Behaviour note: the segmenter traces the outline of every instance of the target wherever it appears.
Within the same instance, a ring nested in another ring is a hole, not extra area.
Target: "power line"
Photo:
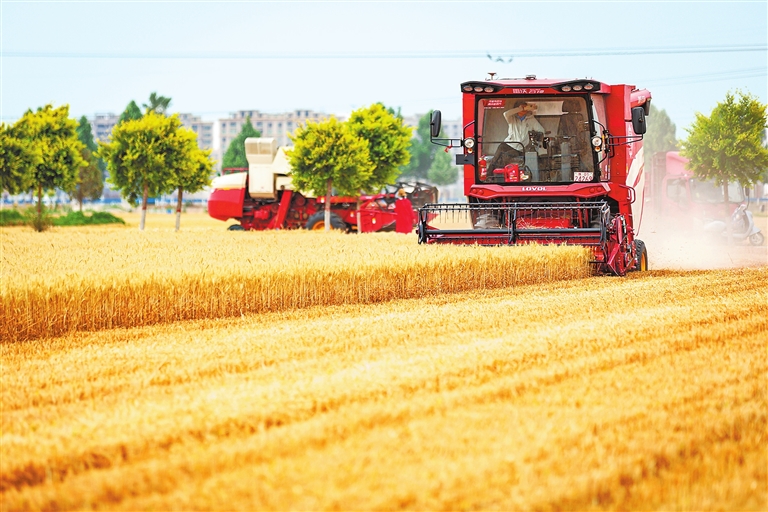
[[[514,58],[539,57],[576,57],[640,55],[688,54],[734,53],[739,52],[764,52],[768,50],[768,44],[755,44],[707,46],[694,46],[600,49],[564,49],[544,51],[540,50],[504,50],[489,52],[425,52],[421,51],[405,52],[292,53],[288,52],[171,52],[62,52],[40,51],[2,51],[0,55],[4,58],[102,59],[241,59],[260,60],[293,59],[327,60],[332,59],[476,59],[502,59],[509,61]]]

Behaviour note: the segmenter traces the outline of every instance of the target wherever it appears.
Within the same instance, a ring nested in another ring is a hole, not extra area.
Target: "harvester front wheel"
[[[643,241],[639,240],[635,240],[635,248],[637,257],[637,261],[633,269],[633,270],[637,271],[644,272],[648,270],[648,256],[646,247]]]
[[[233,224],[229,226],[228,226],[227,230],[232,231],[243,231],[245,230],[243,226],[239,224]]]
[[[319,211],[309,217],[305,225],[305,228],[311,230],[325,230],[325,215],[324,211]],[[343,220],[335,213],[332,212],[330,216],[330,221],[331,229],[337,229],[346,231],[347,227]]]

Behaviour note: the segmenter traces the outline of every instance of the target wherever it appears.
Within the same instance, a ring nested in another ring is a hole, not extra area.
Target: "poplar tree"
[[[222,159],[222,169],[229,168],[247,168],[248,164],[245,153],[245,140],[250,137],[260,137],[262,133],[254,129],[249,117],[247,117],[242,127],[240,132],[230,143]]]
[[[431,111],[422,116],[419,120],[415,136],[410,140],[409,150],[411,157],[410,162],[403,169],[403,175],[419,180],[426,181],[438,185],[448,185],[456,182],[459,174],[459,167],[452,162],[452,156],[445,152],[444,147],[436,145],[430,142]],[[439,137],[445,137],[442,132]]]
[[[102,159],[97,158],[94,153],[99,148],[93,137],[90,123],[85,116],[82,116],[79,121],[77,129],[78,138],[84,147],[81,151],[81,156],[87,165],[80,168],[77,182],[73,188],[65,191],[79,202],[79,210],[82,212],[83,203],[85,199],[96,200],[100,198],[103,192],[104,184],[104,179],[102,166],[106,167]]]
[[[119,118],[118,124],[128,121],[141,119],[143,115],[140,109],[134,100],[131,100],[124,111]]]
[[[665,110],[656,108],[652,103],[650,109],[650,114],[647,118],[647,131],[643,138],[643,149],[645,156],[645,161],[650,162],[654,154],[658,152],[665,152],[677,150],[678,142],[676,135],[676,127],[669,117]]]

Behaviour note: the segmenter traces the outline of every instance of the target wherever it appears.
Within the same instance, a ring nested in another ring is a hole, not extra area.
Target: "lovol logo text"
[[[546,191],[546,188],[542,186],[524,186],[526,187],[522,187],[522,191]]]

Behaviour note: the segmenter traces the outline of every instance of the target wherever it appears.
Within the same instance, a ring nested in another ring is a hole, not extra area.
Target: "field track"
[[[2,345],[2,442],[0,482],[1,509],[188,509],[261,510],[397,509],[570,510],[607,509],[768,510],[768,349],[768,267],[702,271],[657,271],[620,278],[598,277],[444,294],[372,304],[339,305],[87,332]]]

